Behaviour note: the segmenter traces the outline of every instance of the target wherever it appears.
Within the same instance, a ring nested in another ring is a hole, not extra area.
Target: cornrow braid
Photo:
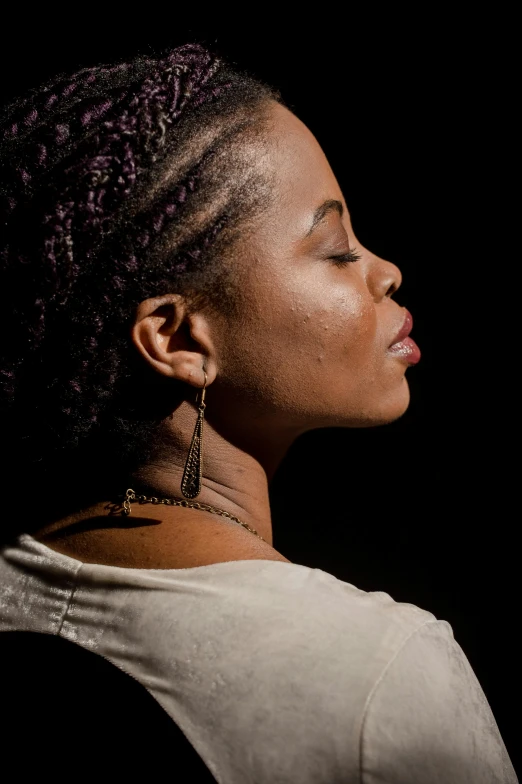
[[[199,45],[185,45],[159,58],[140,57],[129,63],[86,68],[72,75],[60,76],[7,107],[0,121],[0,278],[7,302],[0,316],[3,340],[0,369],[0,420],[5,443],[14,457],[12,465],[42,465],[47,478],[52,466],[70,464],[73,456],[90,455],[90,445],[108,442],[124,468],[128,460],[147,459],[145,444],[164,414],[159,394],[157,410],[145,413],[140,406],[140,379],[145,374],[129,341],[129,324],[140,301],[172,290],[222,309],[233,307],[232,287],[225,273],[226,251],[237,238],[239,226],[264,207],[271,188],[256,166],[248,142],[262,143],[268,101],[279,99],[269,88],[227,66]]]

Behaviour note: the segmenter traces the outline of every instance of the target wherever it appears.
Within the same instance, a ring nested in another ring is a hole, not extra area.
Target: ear
[[[144,300],[138,307],[131,331],[132,341],[147,363],[160,374],[200,388],[204,386],[206,372],[208,385],[213,382],[217,374],[217,365],[214,344],[211,338],[211,325],[207,316],[201,311],[191,312],[185,299],[180,295],[168,294],[163,296]]]

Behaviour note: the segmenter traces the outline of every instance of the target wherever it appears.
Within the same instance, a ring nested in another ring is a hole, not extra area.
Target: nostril
[[[399,287],[397,283],[394,281],[389,285],[385,295],[387,297],[392,297],[397,291]]]

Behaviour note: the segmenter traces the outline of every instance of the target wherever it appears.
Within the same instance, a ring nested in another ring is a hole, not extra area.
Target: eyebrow
[[[310,236],[317,226],[325,217],[329,213],[333,211],[337,212],[342,218],[343,212],[343,206],[341,202],[333,199],[329,199],[324,202],[315,210],[311,226],[307,233],[306,237]]]

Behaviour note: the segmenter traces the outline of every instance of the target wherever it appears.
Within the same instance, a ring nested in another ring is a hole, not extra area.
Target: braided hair
[[[17,471],[41,467],[46,483],[51,473],[76,463],[72,457],[84,454],[83,467],[99,460],[101,443],[112,462],[123,466],[146,459],[151,434],[165,415],[161,395],[144,394],[145,385],[152,383],[131,344],[129,330],[137,305],[144,299],[170,292],[181,293],[200,306],[211,305],[222,310],[234,307],[234,289],[224,259],[245,220],[256,214],[267,200],[270,186],[245,154],[245,140],[262,138],[268,100],[279,99],[269,88],[231,69],[199,45],[184,45],[159,58],[139,57],[132,62],[87,68],[68,76],[58,77],[8,106],[0,122],[0,278],[2,290],[0,373],[0,426],[5,446]]]

